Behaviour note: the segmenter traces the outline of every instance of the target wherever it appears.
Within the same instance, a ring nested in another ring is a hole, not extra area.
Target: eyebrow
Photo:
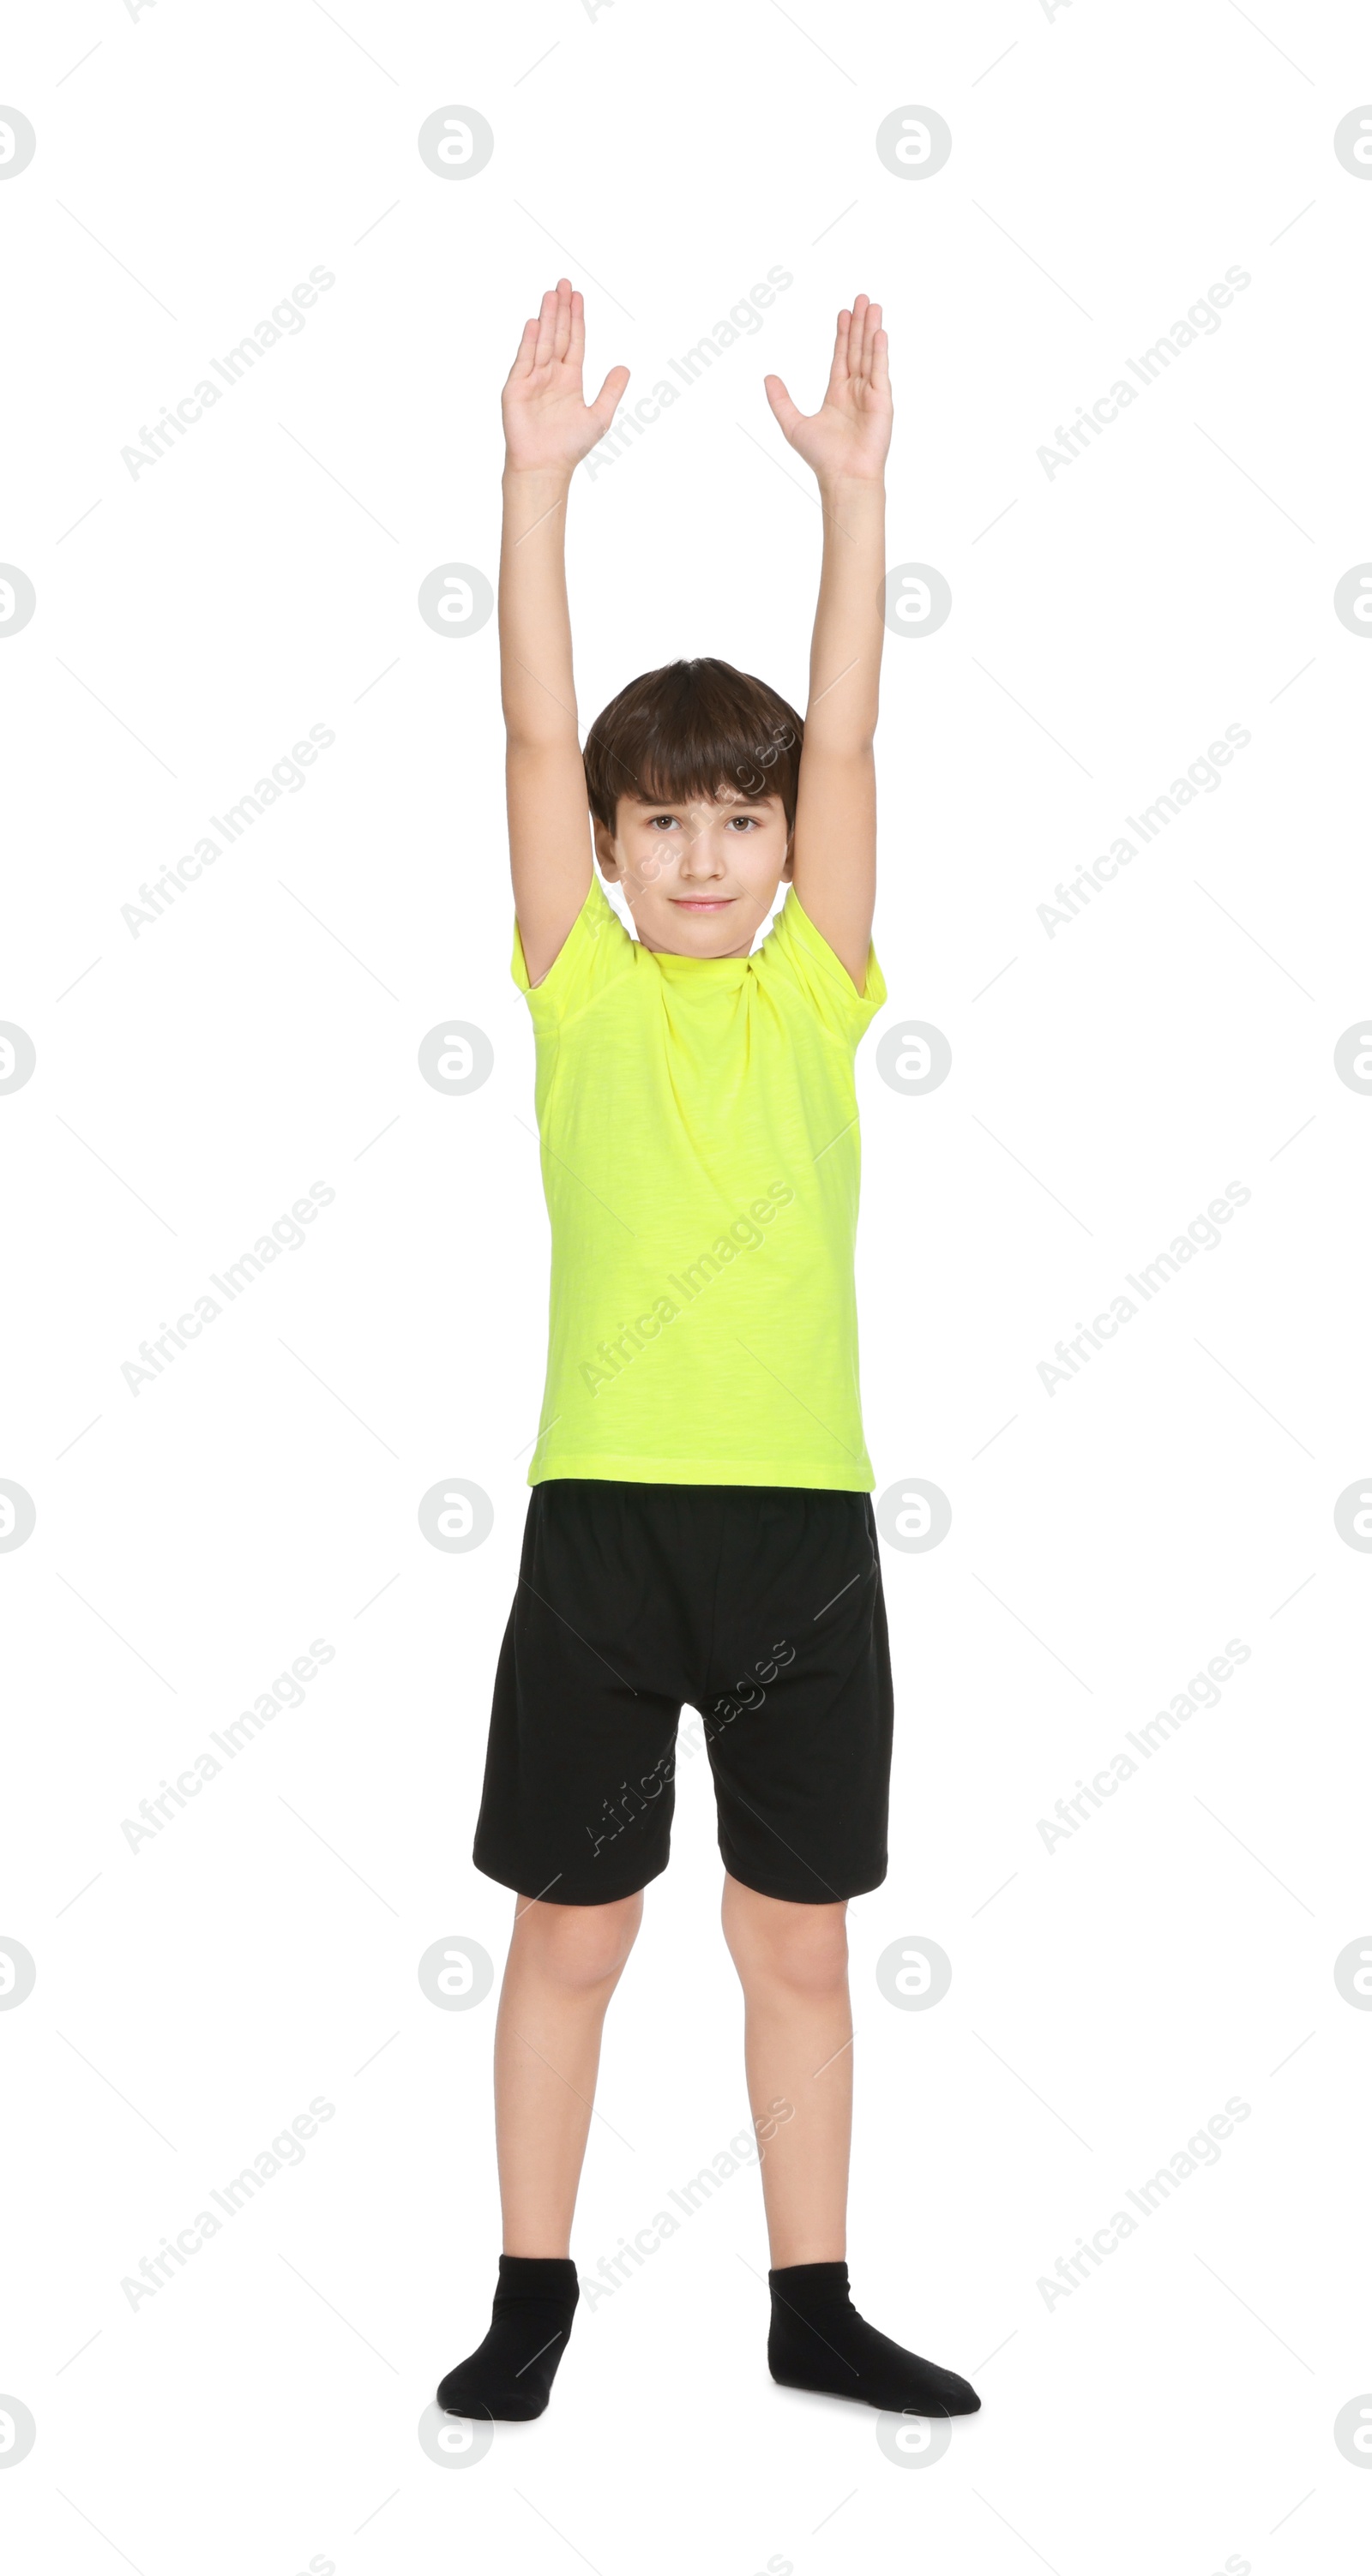
[[[774,802],[782,802],[778,795],[765,794],[753,796],[732,796],[726,799],[698,797],[687,797],[679,800],[634,796],[631,801],[638,803],[645,812],[685,812],[694,804],[720,805],[731,811],[756,809]]]

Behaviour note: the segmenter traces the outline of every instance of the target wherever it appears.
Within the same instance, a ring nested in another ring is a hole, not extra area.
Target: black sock
[[[857,2399],[885,2411],[944,2417],[978,2412],[981,2400],[964,2379],[906,2350],[867,2324],[851,2303],[846,2261],[795,2265],[769,2271],[772,2313],[767,2356],[772,2377],[783,2385]]]
[[[573,2261],[560,2258],[524,2258],[501,2253],[490,2330],[476,2350],[440,2381],[436,2399],[443,2411],[468,2417],[523,2421],[537,2417],[546,2408],[554,2375],[568,2339],[580,2291]]]

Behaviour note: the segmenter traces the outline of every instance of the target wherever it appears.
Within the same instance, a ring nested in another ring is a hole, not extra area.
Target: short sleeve
[[[633,970],[635,945],[608,899],[594,868],[587,897],[551,967],[536,985],[531,985],[516,919],[510,972],[517,987],[525,996],[536,1027],[556,1025],[596,1001],[605,988],[621,974]]]
[[[753,963],[766,975],[778,974],[799,988],[826,1029],[854,1050],[876,1013],[887,1001],[887,987],[873,946],[869,944],[864,994],[859,995],[847,970],[802,907],[793,887]]]

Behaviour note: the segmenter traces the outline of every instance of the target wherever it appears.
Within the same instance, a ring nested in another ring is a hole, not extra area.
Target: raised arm
[[[785,437],[816,474],[823,513],[823,559],[810,662],[810,687],[798,784],[792,877],[801,905],[848,970],[860,994],[865,984],[876,883],[876,807],[873,747],[884,631],[880,592],[884,576],[885,464],[893,419],[882,308],[859,294],[851,311],[840,312],[829,385],[819,413],[804,417],[777,376],[764,379],[768,400]]]
[[[586,898],[591,876],[591,832],[578,730],[565,569],[565,510],[574,466],[606,432],[629,378],[623,366],[610,371],[593,405],[583,401],[584,307],[565,278],[543,297],[539,316],[528,321],[501,401],[506,445],[499,597],[502,702],[507,738],[506,776],[508,827],[516,914],[530,982],[539,983],[559,953]]]

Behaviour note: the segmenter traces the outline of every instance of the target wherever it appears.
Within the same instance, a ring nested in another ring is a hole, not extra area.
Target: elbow
[[[870,722],[854,724],[850,715],[842,724],[826,725],[818,719],[807,718],[802,756],[822,757],[826,763],[860,772],[870,771],[874,766],[874,742],[876,719],[874,714]]]
[[[507,758],[551,752],[564,752],[569,746],[579,750],[579,734],[575,718],[568,718],[555,711],[551,718],[540,713],[532,717],[506,710],[504,717]]]
[[[842,691],[823,692],[806,713],[804,747],[823,746],[826,756],[838,759],[871,760],[880,706],[876,692],[862,692],[845,702]]]

